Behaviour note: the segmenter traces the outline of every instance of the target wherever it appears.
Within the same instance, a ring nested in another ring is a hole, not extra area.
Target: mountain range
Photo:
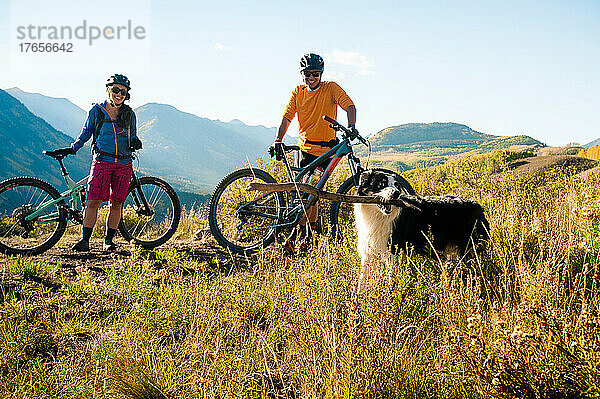
[[[42,154],[42,150],[54,149],[69,146],[73,139],[56,129],[43,119],[33,114],[19,101],[5,91],[0,90],[0,143],[0,179],[25,175],[37,177],[47,181],[56,186],[63,187],[64,183],[61,176],[58,163],[53,159]],[[74,180],[80,179],[89,173],[90,160],[82,157],[67,157],[64,162]]]
[[[138,133],[144,144],[143,150],[139,152],[139,161],[136,165],[142,173],[163,177],[180,191],[208,194],[224,175],[248,162],[252,163],[258,158],[267,158],[266,151],[275,137],[276,129],[263,126],[250,126],[237,119],[227,122],[209,119],[179,110],[168,104],[148,103],[135,109],[138,122]],[[29,93],[14,87],[4,92],[0,90],[0,122],[5,121],[0,128],[0,139],[10,144],[0,152],[6,166],[0,166],[0,178],[23,174],[32,174],[53,179],[46,171],[50,171],[53,163],[40,154],[40,150],[69,145],[79,133],[87,112],[66,99],[50,97],[35,93]],[[518,149],[544,147],[543,143],[528,136],[499,136],[478,132],[463,124],[437,122],[433,123],[412,123],[385,128],[370,137],[372,159],[376,162],[393,163],[402,168],[420,167],[443,163],[454,157],[506,148]],[[78,156],[67,158],[78,171],[86,173],[89,167],[89,156]],[[364,157],[368,151],[361,146],[355,146],[356,153]],[[11,150],[17,154],[16,158],[11,158]],[[597,140],[585,146],[592,146]],[[33,171],[45,172],[40,175]]]
[[[211,191],[221,178],[234,169],[241,166],[246,162],[254,162],[258,157],[266,158],[268,146],[272,143],[275,136],[275,129],[262,126],[249,126],[238,120],[226,122],[204,118],[181,111],[170,105],[150,103],[134,109],[138,122],[138,133],[144,144],[143,150],[139,152],[139,163],[135,163],[143,173],[162,177],[179,190],[206,194]],[[26,120],[41,119],[37,123],[45,122],[47,126],[62,131],[64,140],[50,141],[41,138],[38,142],[43,144],[45,149],[55,148],[51,143],[60,142],[62,146],[68,146],[79,133],[88,113],[66,99],[50,97],[35,93],[29,93],[15,87],[5,91],[4,102],[6,109],[14,108],[19,115]],[[19,174],[16,170],[5,170],[0,165],[0,179]],[[83,165],[89,170],[89,156],[79,155],[67,159],[81,159]],[[5,96],[9,94],[19,101],[7,101]],[[20,131],[24,134],[28,130],[23,127]],[[39,132],[29,132],[30,136]],[[87,153],[82,149],[79,153]]]
[[[65,98],[58,98],[46,96],[38,93],[31,93],[23,91],[17,87],[14,87],[6,90],[6,92],[21,102],[35,115],[43,119],[54,128],[73,138],[77,136],[81,130],[86,116],[86,111],[85,111]]]
[[[254,162],[258,157],[267,157],[267,150],[275,136],[274,130],[261,126],[249,126],[237,121],[228,123],[202,118],[193,114],[183,112],[170,105],[150,103],[135,109],[138,120],[138,134],[144,144],[144,149],[140,153],[140,162],[145,168],[183,188],[190,190],[210,190],[224,175],[248,162]]]

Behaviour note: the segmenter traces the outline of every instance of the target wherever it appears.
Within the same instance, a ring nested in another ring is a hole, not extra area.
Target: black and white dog
[[[358,196],[376,196],[386,200],[401,199],[405,205],[398,206],[356,203],[354,209],[358,238],[358,249],[363,267],[374,257],[383,257],[389,262],[391,254],[412,245],[416,252],[430,256],[434,250],[441,253],[453,246],[462,255],[481,245],[489,238],[489,224],[484,215],[483,208],[476,202],[451,196],[435,197],[423,197],[407,194],[406,181],[395,172],[384,169],[370,169],[361,174],[359,179]]]

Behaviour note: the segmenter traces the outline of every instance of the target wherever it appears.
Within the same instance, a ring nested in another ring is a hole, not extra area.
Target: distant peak
[[[238,119],[233,119],[227,123],[233,124],[244,125],[245,123]]]
[[[16,86],[9,89],[4,90],[11,94],[15,94],[32,97],[49,99],[54,100],[66,101],[67,102],[72,103],[70,100],[64,97],[55,97],[46,95],[41,93],[25,91]]]
[[[176,115],[187,115],[191,117],[200,118],[198,119],[208,120],[207,118],[201,117],[193,113],[183,111],[170,104],[151,102],[138,107],[133,111],[137,112],[166,113]]]
[[[139,107],[140,108],[165,108],[176,109],[174,106],[167,104],[162,103],[150,102],[151,103],[147,103]]]

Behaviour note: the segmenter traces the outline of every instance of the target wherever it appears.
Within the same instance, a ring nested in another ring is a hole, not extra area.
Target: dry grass
[[[596,397],[600,396],[598,301],[600,254],[600,174],[592,175],[582,182],[566,171],[526,179],[498,173],[517,155],[501,151],[490,156],[473,158],[451,165],[409,173],[408,178],[420,194],[455,194],[482,202],[491,224],[492,240],[487,250],[468,265],[452,259],[442,262],[410,255],[389,266],[380,265],[369,279],[365,293],[355,292],[359,261],[354,247],[336,247],[323,238],[305,257],[284,258],[274,246],[249,259],[220,254],[199,257],[197,249],[140,251],[127,258],[115,258],[100,278],[85,268],[78,269],[76,277],[63,277],[60,266],[27,259],[3,259],[0,336],[0,397],[51,398],[327,397],[542,398]],[[189,237],[198,222],[190,216],[181,237]],[[52,289],[38,281],[54,284]]]

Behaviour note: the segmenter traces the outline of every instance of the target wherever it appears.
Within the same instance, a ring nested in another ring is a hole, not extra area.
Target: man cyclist
[[[356,109],[351,99],[339,85],[331,81],[320,81],[324,70],[324,61],[322,57],[313,53],[307,53],[300,59],[300,71],[304,80],[304,85],[297,86],[293,91],[287,105],[274,143],[275,151],[283,155],[282,141],[293,118],[298,114],[299,132],[300,138],[298,143],[301,150],[299,156],[299,166],[304,167],[308,165],[321,155],[337,144],[336,133],[323,118],[324,114],[336,120],[338,105],[347,112],[348,127],[355,132]],[[318,203],[307,210],[308,224],[304,217],[299,227],[304,235],[300,244],[300,250],[307,250],[311,243],[312,232],[315,228],[318,215]],[[293,253],[296,234],[295,229],[284,244],[284,249]],[[325,160],[319,167],[325,168],[330,160]]]

